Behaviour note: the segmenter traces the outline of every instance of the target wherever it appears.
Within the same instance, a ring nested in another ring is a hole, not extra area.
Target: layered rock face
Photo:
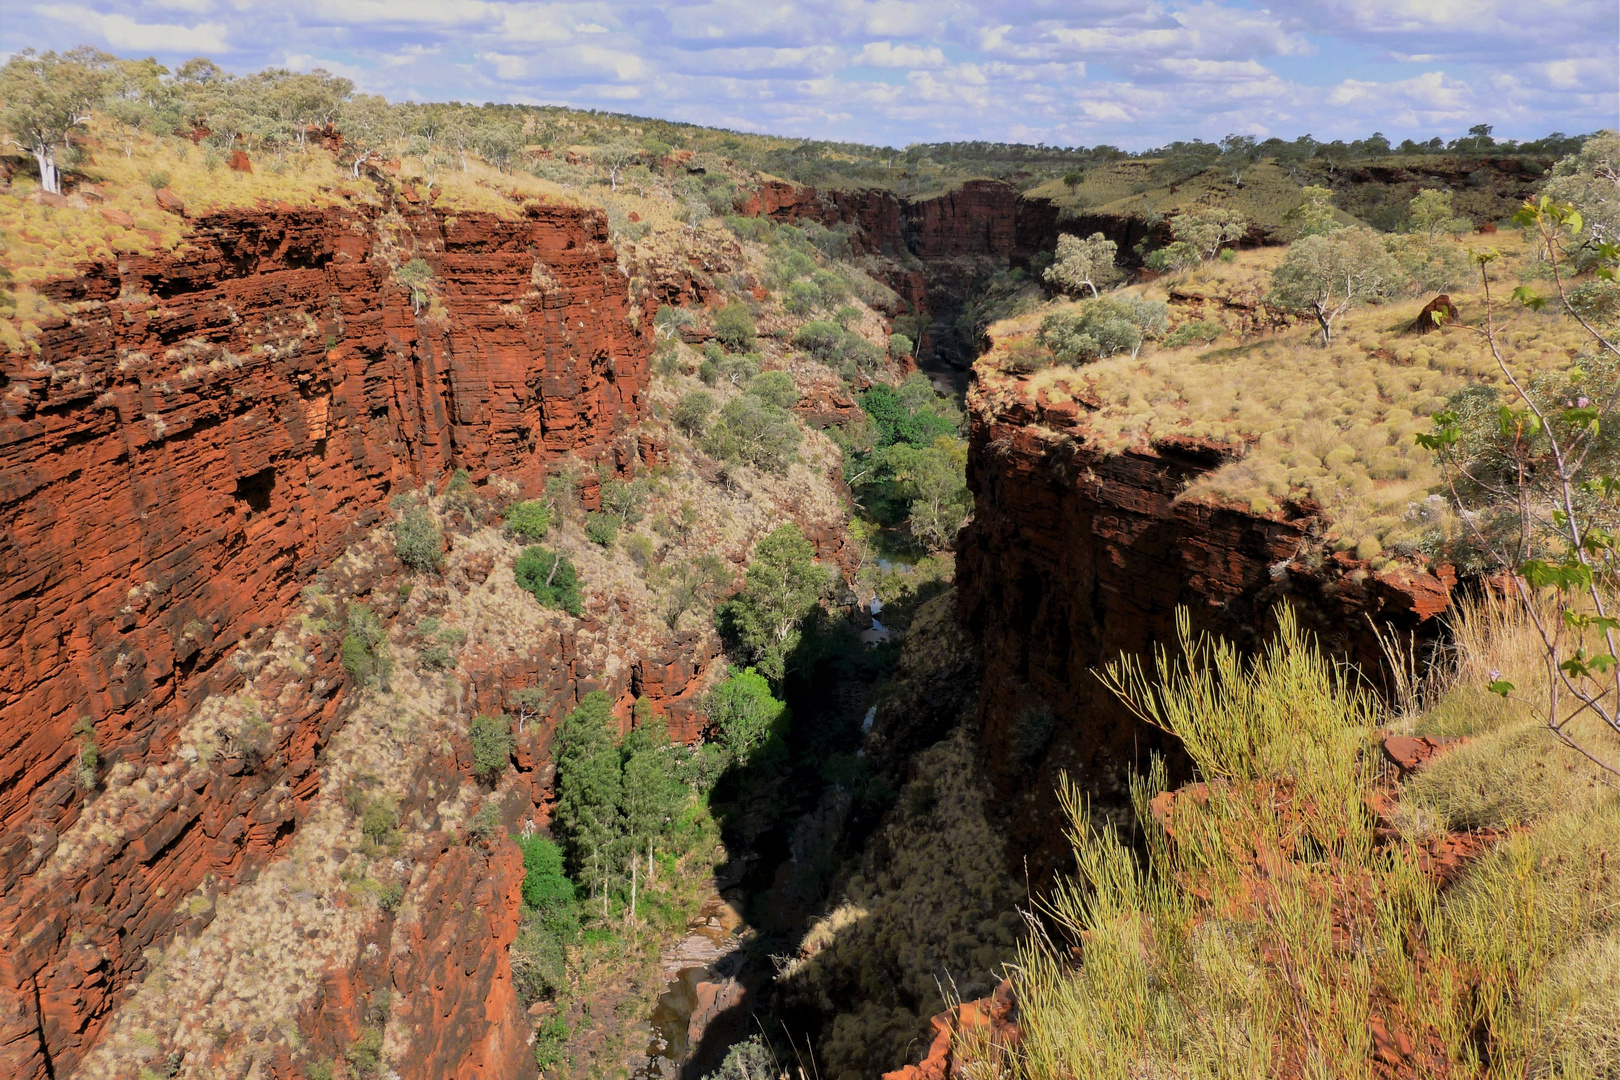
[[[1131,772],[1145,767],[1150,751],[1176,752],[1154,730],[1137,723],[1091,671],[1123,652],[1149,658],[1155,645],[1175,645],[1177,606],[1188,609],[1194,626],[1251,646],[1264,638],[1277,603],[1292,603],[1326,648],[1376,672],[1383,663],[1372,620],[1399,631],[1428,632],[1448,601],[1451,581],[1412,571],[1372,571],[1344,555],[1325,559],[1310,554],[1322,524],[1307,506],[1271,516],[1176,498],[1189,479],[1219,464],[1217,452],[1190,441],[1171,440],[1108,457],[1088,442],[1085,403],[1050,401],[1024,379],[977,371],[968,398],[971,426],[968,481],[975,497],[975,515],[959,543],[957,575],[960,616],[982,650],[986,689],[980,699],[981,741],[1012,851],[1030,854],[1030,870],[1045,875],[1067,852],[1053,790],[1064,769],[1084,788],[1117,799],[1126,795]]]
[[[518,221],[473,212],[449,216],[411,206],[385,212],[374,208],[268,209],[199,219],[182,257],[125,256],[53,287],[74,314],[43,329],[37,355],[8,354],[0,367],[0,875],[0,1064],[9,1076],[63,1075],[93,1039],[98,1018],[137,968],[140,949],[184,921],[169,902],[206,880],[227,882],[284,842],[319,783],[314,757],[341,721],[335,644],[303,658],[287,684],[270,743],[209,770],[165,765],[175,781],[107,826],[117,843],[84,861],[56,848],[87,806],[75,762],[94,744],[100,774],[167,761],[183,720],[206,699],[243,683],[238,644],[265,645],[314,573],[385,514],[391,494],[439,480],[453,467],[510,478],[532,494],[562,455],[624,468],[634,459],[648,349],[599,211],[530,205]],[[425,260],[432,274],[413,294],[390,267],[410,257]]]

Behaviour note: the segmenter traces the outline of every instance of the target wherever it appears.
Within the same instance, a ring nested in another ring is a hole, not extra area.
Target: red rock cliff
[[[199,219],[182,258],[129,256],[51,287],[74,314],[45,327],[36,354],[0,358],[0,891],[0,1058],[8,1075],[43,1075],[70,1067],[146,944],[173,929],[174,913],[148,897],[183,894],[210,874],[232,875],[247,857],[274,852],[314,788],[313,758],[338,721],[335,654],[312,657],[320,670],[297,683],[268,760],[256,768],[202,770],[195,789],[177,772],[171,805],[141,808],[141,827],[85,877],[69,868],[48,896],[33,876],[86,805],[74,775],[77,721],[90,717],[103,768],[141,764],[170,750],[181,720],[207,696],[239,685],[243,670],[221,660],[281,622],[310,576],[383,515],[391,494],[466,467],[477,477],[495,470],[532,490],[563,454],[625,466],[633,456],[648,354],[599,211],[532,205],[522,219],[337,208],[240,212]],[[383,255],[403,248],[432,266],[428,289],[440,302],[417,311]],[[66,937],[69,905],[102,914],[82,948]]]
[[[1288,600],[1327,647],[1375,672],[1383,663],[1367,617],[1407,630],[1424,623],[1447,606],[1448,584],[1425,573],[1394,570],[1375,573],[1345,557],[1312,557],[1311,537],[1321,524],[1306,508],[1264,517],[1234,508],[1176,499],[1188,479],[1219,463],[1216,453],[1192,443],[1162,443],[1109,457],[1088,441],[1083,404],[1050,402],[1023,380],[977,370],[968,398],[971,426],[968,477],[976,512],[959,545],[957,580],[961,618],[983,652],[985,679],[979,714],[986,761],[1014,852],[1032,854],[1031,864],[1044,873],[1066,852],[1053,790],[1060,769],[1094,792],[1123,797],[1131,770],[1145,766],[1148,751],[1165,746],[1156,733],[1137,724],[1089,670],[1123,652],[1147,656],[1156,643],[1174,644],[1174,609],[1186,605],[1196,626],[1251,645],[1264,636],[1274,604]]]

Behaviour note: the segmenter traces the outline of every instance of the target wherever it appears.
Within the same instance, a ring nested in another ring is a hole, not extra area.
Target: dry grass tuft
[[[1620,916],[1620,794],[1512,706],[1476,723],[1476,740],[1441,757],[1397,795],[1407,822],[1428,815],[1423,837],[1378,832],[1379,778],[1370,743],[1376,712],[1285,620],[1278,642],[1249,667],[1213,644],[1183,643],[1188,662],[1155,681],[1127,665],[1110,679],[1135,706],[1184,738],[1205,784],[1161,799],[1162,772],[1139,784],[1136,795],[1147,855],[1141,861],[1119,834],[1092,829],[1078,800],[1068,800],[1079,877],[1059,890],[1047,909],[1055,940],[1031,942],[1014,971],[1024,1040],[1016,1057],[996,1058],[967,1039],[957,1048],[969,1067],[1025,1078],[1088,1076],[1384,1076],[1376,1033],[1404,1046],[1395,1075],[1612,1077],[1615,933]],[[1454,682],[1439,709],[1457,709],[1482,687],[1480,672],[1511,670],[1526,657],[1526,621],[1500,609],[1463,608]],[[1439,831],[1458,824],[1513,828],[1446,887],[1423,867]]]

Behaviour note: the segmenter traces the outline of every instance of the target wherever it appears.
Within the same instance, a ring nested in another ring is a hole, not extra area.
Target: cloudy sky
[[[1239,0],[874,0],[735,0],[537,3],[485,0],[159,0],[0,1],[0,52],[91,43],[123,55],[153,55],[170,64],[203,53],[232,71],[324,67],[392,99],[534,102],[598,108],[748,130],[895,145],[951,139],[1118,145],[1139,150],[1174,139],[1242,134],[1355,138],[1380,130],[1391,138],[1461,135],[1472,123],[1493,123],[1498,137],[1530,138],[1555,130],[1573,133],[1620,125],[1620,12],[1611,0],[1287,0],[1268,7]]]

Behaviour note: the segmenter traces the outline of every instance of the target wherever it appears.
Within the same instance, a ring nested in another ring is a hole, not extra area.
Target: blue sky
[[[392,99],[530,102],[599,108],[755,131],[896,145],[950,139],[1118,145],[1139,150],[1177,138],[1216,138],[1229,133],[1355,138],[1380,130],[1393,139],[1459,136],[1473,123],[1492,123],[1499,138],[1620,126],[1620,9],[1613,0],[1300,0],[1268,7],[1232,0],[1147,3],[1124,0],[877,0],[873,2],[768,0],[523,3],[498,0],[124,0],[1,1],[0,51],[93,44],[123,55],[154,55],[170,65],[200,53],[235,71],[324,67]]]

